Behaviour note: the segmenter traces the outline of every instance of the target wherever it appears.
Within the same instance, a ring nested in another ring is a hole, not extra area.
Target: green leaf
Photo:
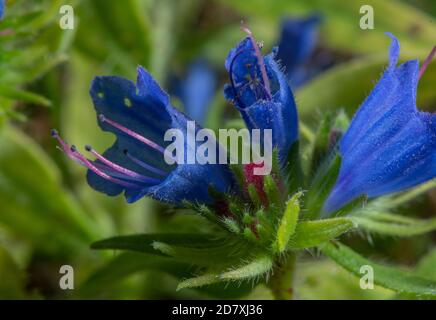
[[[250,183],[249,185],[248,183],[247,189],[250,199],[253,203],[256,208],[260,208],[262,205],[262,203],[256,188],[254,184]]]
[[[329,150],[330,144],[330,134],[333,124],[333,117],[331,113],[327,112],[320,122],[318,129],[316,133],[315,138],[312,145],[312,150],[310,162],[309,174],[321,165],[323,161],[322,160],[326,157]]]
[[[422,258],[420,260],[416,268],[416,270],[417,274],[423,277],[436,281],[436,248],[433,248],[429,253]]]
[[[276,181],[273,177],[272,175],[267,175],[265,176],[264,177],[264,190],[267,197],[268,202],[268,206],[272,211],[281,210],[283,205],[282,194],[282,192],[280,191]]]
[[[370,232],[394,236],[401,236],[405,237],[418,235],[430,232],[436,230],[436,218],[426,220],[422,220],[407,218],[402,219],[401,217],[396,218],[394,214],[386,213],[373,212],[370,214],[357,214],[351,218],[357,224],[359,228],[362,228]]]
[[[139,235],[119,236],[106,239],[95,242],[91,245],[92,249],[126,250],[147,253],[162,254],[161,250],[157,250],[152,244],[156,242],[162,242],[171,245],[175,245],[183,247],[202,249],[220,245],[224,242],[221,240],[212,239],[210,235],[174,233],[175,234],[147,234]]]
[[[179,244],[169,245],[169,244],[157,241],[153,243],[153,248],[161,252],[174,258],[178,261],[189,263],[199,266],[219,268],[227,267],[231,265],[236,261],[254,253],[256,249],[248,245],[248,243],[239,241],[233,241],[229,239],[218,245],[214,244],[210,246],[204,246],[199,248],[191,247],[184,247]]]
[[[4,86],[0,86],[0,95],[1,95],[10,99],[12,99],[26,102],[47,107],[51,106],[51,101],[44,97],[38,94],[27,91]]]
[[[224,281],[238,281],[254,279],[262,276],[268,273],[271,269],[273,265],[273,262],[270,256],[265,255],[261,255],[248,263],[239,267],[237,267],[229,271],[218,273],[210,273],[206,274],[196,277],[184,280],[185,281],[180,282],[177,289],[189,288],[202,286]]]
[[[273,262],[270,256],[265,255],[259,257],[255,259],[249,263],[240,267],[234,268],[233,270],[225,272],[219,275],[220,280],[244,280],[259,277],[265,274],[270,271],[273,265]]]
[[[417,198],[427,192],[436,188],[436,179],[432,179],[411,189],[393,196],[387,201],[383,204],[385,208],[394,208],[405,204]]]
[[[320,245],[320,244],[336,238],[355,227],[355,225],[351,219],[347,218],[333,218],[331,219],[327,219],[312,221],[302,221],[297,226],[294,234],[289,241],[288,249],[299,249],[308,248]]]
[[[286,207],[279,225],[277,231],[275,246],[275,250],[280,253],[284,252],[286,249],[289,241],[291,237],[295,232],[298,220],[300,209],[299,200],[302,195],[302,192],[298,192],[291,197],[286,204]]]
[[[306,300],[384,300],[391,299],[395,296],[395,292],[376,285],[373,290],[362,290],[356,277],[345,270],[329,259],[318,259],[314,260],[301,262],[297,265],[298,276],[295,282],[295,290],[298,294],[299,299]]]
[[[298,189],[304,187],[304,175],[301,164],[300,151],[300,143],[297,139],[290,148],[286,161],[284,168],[286,183],[288,190],[288,194],[292,194],[298,191]]]
[[[341,160],[340,155],[336,154],[334,157],[330,156],[330,158],[325,159],[324,163],[319,167],[313,179],[309,191],[305,195],[305,208],[307,212],[306,216],[311,218],[320,216],[323,205],[331,190],[335,183],[340,170]]]
[[[363,276],[360,272],[360,268],[365,265],[372,266],[374,273],[374,283],[402,294],[410,295],[422,298],[436,298],[436,282],[428,279],[422,278],[411,273],[391,267],[378,264],[370,261],[355,252],[346,246],[338,242],[332,242],[320,247],[322,252],[344,268],[350,272],[357,276]]]

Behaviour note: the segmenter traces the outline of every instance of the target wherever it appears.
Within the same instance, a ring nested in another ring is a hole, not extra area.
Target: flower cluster
[[[305,172],[300,164],[300,147],[297,108],[287,75],[283,72],[283,51],[275,47],[270,54],[264,56],[251,31],[243,27],[247,35],[235,48],[231,49],[225,61],[229,79],[224,88],[224,96],[238,110],[248,129],[272,129],[273,159],[271,175],[262,176],[253,173],[260,163],[237,165],[201,163],[168,165],[163,159],[174,155],[167,154],[164,136],[167,129],[179,129],[186,135],[188,117],[173,107],[168,96],[147,71],[139,66],[136,84],[119,77],[95,77],[90,91],[101,129],[113,133],[117,139],[111,147],[101,154],[89,146],[84,147],[95,159],[91,160],[61,139],[57,131],[51,132],[69,157],[88,168],[88,183],[94,189],[112,196],[124,193],[128,202],[134,202],[145,196],[178,206],[190,207],[223,229],[227,240],[220,244],[199,244],[195,248],[157,242],[153,244],[155,250],[182,260],[188,260],[206,269],[204,275],[181,282],[181,287],[190,287],[228,280],[239,280],[268,275],[272,268],[279,268],[285,262],[280,258],[291,250],[310,248],[328,242],[354,227],[357,220],[343,219],[314,219],[339,213],[349,213],[349,205],[364,198],[369,199],[408,189],[436,177],[436,115],[419,111],[416,106],[416,93],[419,79],[434,54],[434,50],[420,69],[418,60],[407,61],[398,66],[399,42],[393,35],[389,56],[389,65],[372,91],[362,104],[347,128],[327,127],[328,144],[317,166]],[[94,248],[118,248],[113,240],[110,245],[97,243]],[[195,105],[195,90],[186,95],[190,105]],[[222,271],[235,268],[234,259],[248,264],[232,271]],[[204,96],[202,84],[196,81],[201,101]],[[319,21],[314,18],[306,24],[311,28]],[[203,120],[204,114],[191,113],[195,117]],[[300,42],[306,46],[313,46],[305,40]],[[234,258],[228,262],[229,251]],[[299,215],[307,215],[299,222]],[[185,149],[193,147],[186,143]]]
[[[183,200],[208,204],[212,200],[207,190],[212,187],[219,192],[230,192],[234,186],[234,179],[228,165],[176,165],[172,168],[162,160],[167,142],[162,141],[165,131],[171,127],[186,131],[187,117],[170,105],[169,98],[144,68],[138,68],[137,85],[120,77],[98,77],[94,80],[90,91],[102,130],[114,133],[117,137],[115,144],[101,155],[89,146],[85,149],[97,158],[93,162],[60,139],[57,133],[53,132],[68,156],[89,168],[88,182],[94,189],[114,196],[125,190],[127,202],[133,202],[146,195],[171,203],[179,203]],[[397,67],[399,52],[399,41],[390,34],[392,40],[389,66],[371,93],[359,109],[339,143],[339,153],[342,161],[338,178],[324,205],[324,211],[329,212],[335,211],[361,195],[374,197],[407,189],[436,176],[436,119],[434,114],[418,111],[416,105],[416,96],[419,73],[419,64],[417,60],[408,61]],[[229,52],[225,65],[231,81],[224,87],[225,97],[236,106],[249,129],[273,129],[273,146],[277,149],[282,165],[286,160],[291,147],[298,139],[298,122],[296,106],[292,92],[281,69],[276,50],[266,56],[261,55],[260,48],[249,30],[248,36]]]

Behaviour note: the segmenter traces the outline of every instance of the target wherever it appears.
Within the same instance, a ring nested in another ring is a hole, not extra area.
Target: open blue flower
[[[211,67],[203,60],[197,60],[189,68],[186,76],[181,83],[178,91],[187,115],[201,125],[205,123],[208,109],[214,97],[216,89],[217,82],[215,74]]]
[[[212,203],[207,187],[211,187],[218,192],[226,192],[232,187],[233,179],[227,165],[211,164],[187,164],[186,162],[170,165],[163,159],[166,152],[165,146],[172,142],[164,141],[165,132],[169,129],[179,129],[186,138],[188,120],[185,115],[171,106],[168,95],[162,90],[147,71],[139,66],[136,85],[130,81],[120,77],[111,76],[107,77],[96,77],[93,82],[90,91],[98,117],[99,126],[104,130],[115,134],[117,138],[114,144],[101,155],[90,146],[85,147],[97,160],[91,161],[60,138],[55,130],[52,135],[57,138],[63,149],[72,159],[88,167],[88,182],[95,190],[114,196],[124,191],[128,202],[134,202],[146,195],[161,201],[178,204],[183,200],[202,203]],[[188,148],[194,148],[184,139],[185,156]],[[197,125],[195,131],[200,130]]]
[[[306,66],[305,64],[309,59],[313,53],[318,40],[318,28],[321,21],[321,16],[318,14],[313,14],[302,18],[293,17],[284,19],[281,26],[281,32],[278,47],[277,57],[284,69],[292,85],[299,86],[311,75],[311,66]]]
[[[249,36],[242,40],[237,47],[230,51],[225,63],[230,79],[230,83],[225,85],[224,92],[227,99],[235,104],[242,116],[248,129],[272,129],[272,138],[273,146],[278,148],[280,160],[285,160],[291,146],[298,138],[298,117],[294,98],[285,76],[281,71],[275,59],[276,49],[270,54],[264,57],[260,54],[260,48],[248,30]]]
[[[418,60],[408,61],[397,67],[400,48],[398,40],[392,35],[388,34],[392,39],[390,50],[390,64],[373,90],[360,107],[353,119],[348,130],[340,141],[339,148],[342,161],[339,176],[324,206],[324,212],[330,212],[335,211],[361,195],[373,197],[404,190],[436,177],[436,115],[417,110],[416,101],[417,87],[420,74]]]

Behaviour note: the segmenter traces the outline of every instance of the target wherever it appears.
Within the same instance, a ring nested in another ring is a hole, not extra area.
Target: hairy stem
[[[293,285],[294,279],[294,275],[296,258],[296,254],[291,252],[287,254],[285,258],[276,263],[276,265],[273,270],[273,274],[269,282],[269,286],[272,291],[273,295],[276,300],[289,300],[293,299],[294,293]]]

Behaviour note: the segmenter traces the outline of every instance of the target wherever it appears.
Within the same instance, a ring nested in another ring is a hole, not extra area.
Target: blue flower
[[[117,195],[124,191],[128,203],[134,202],[146,195],[161,201],[178,204],[183,200],[202,203],[209,203],[213,201],[208,192],[208,186],[219,192],[225,192],[232,188],[233,178],[227,165],[211,164],[183,164],[187,162],[170,165],[164,160],[165,148],[170,142],[164,140],[165,132],[169,129],[179,129],[186,136],[188,120],[185,115],[170,105],[169,97],[159,86],[147,71],[139,66],[136,84],[120,77],[111,76],[107,77],[96,77],[93,81],[90,91],[98,117],[98,123],[103,131],[108,131],[116,135],[117,139],[113,145],[101,155],[90,146],[85,147],[97,160],[93,161],[88,159],[77,150],[74,146],[70,146],[60,138],[56,131],[52,133],[68,156],[88,168],[88,183],[96,190],[112,196]],[[185,156],[188,148],[192,148],[184,138]],[[199,131],[200,127],[196,126],[195,131]]]
[[[4,12],[5,7],[5,3],[4,0],[0,0],[0,19],[2,19]]]
[[[179,94],[185,109],[186,114],[198,123],[200,124],[204,124],[207,114],[208,109],[214,97],[217,83],[215,74],[209,65],[202,60],[195,61],[188,69],[187,77],[180,83]]]
[[[264,57],[261,55],[259,47],[248,30],[249,36],[242,40],[237,47],[230,51],[225,63],[230,79],[230,83],[225,85],[224,92],[227,99],[235,104],[242,116],[248,129],[272,129],[272,138],[273,146],[278,148],[280,160],[284,161],[292,144],[298,139],[298,117],[294,98],[285,76],[281,71],[275,59],[276,50]]]
[[[333,212],[361,195],[366,195],[370,198],[404,190],[436,177],[436,114],[422,112],[417,109],[416,102],[417,87],[419,78],[425,68],[426,64],[419,71],[419,62],[415,60],[408,61],[397,67],[400,48],[398,40],[392,35],[388,34],[392,39],[390,50],[390,64],[373,90],[360,107],[353,119],[348,130],[340,141],[339,148],[342,161],[339,176],[324,206],[324,212]]]
[[[304,82],[310,75],[311,71],[309,70],[311,67],[305,65],[313,53],[318,40],[318,28],[321,21],[321,16],[318,14],[314,14],[303,18],[288,18],[283,20],[281,27],[281,33],[278,46],[277,58],[285,69],[285,70],[292,85],[298,86]]]

